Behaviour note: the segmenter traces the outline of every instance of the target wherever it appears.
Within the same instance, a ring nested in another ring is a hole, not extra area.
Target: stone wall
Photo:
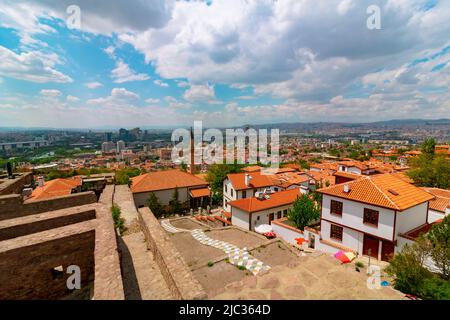
[[[95,263],[94,300],[124,300],[125,298],[120,265],[120,261],[117,244],[117,235],[114,228],[114,223],[110,209],[112,205],[114,190],[115,185],[107,185],[100,198],[97,210],[97,219],[95,253]]]
[[[97,198],[94,192],[90,191],[88,192],[76,193],[69,195],[45,200],[33,201],[28,200],[23,203],[21,195],[15,194],[3,196],[0,196],[0,220],[10,219],[44,212],[58,210],[66,208],[78,206],[95,203],[97,202]]]
[[[69,276],[66,272],[69,265],[76,265],[80,267],[81,273],[81,287],[88,286],[93,279],[95,234],[93,221],[87,221],[81,223],[50,230],[1,242],[0,249],[0,300],[9,299],[58,299],[72,293],[67,287],[66,281]],[[53,269],[62,266],[60,273]]]
[[[147,208],[143,208],[139,210],[139,222],[147,243],[148,248],[152,251],[153,255],[172,294],[175,299],[191,300],[206,299],[207,296],[203,288],[195,278],[183,259],[172,243],[160,224],[151,211]]]
[[[14,194],[21,193],[24,185],[31,184],[33,177],[32,173],[24,173],[14,179],[5,179],[0,185],[0,196],[3,195]]]
[[[33,215],[12,219],[0,221],[0,241],[15,238],[56,228],[89,220],[95,219],[96,215],[95,208],[91,205],[87,205],[85,206],[75,207]]]

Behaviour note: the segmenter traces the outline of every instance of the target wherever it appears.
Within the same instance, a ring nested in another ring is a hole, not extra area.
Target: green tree
[[[450,161],[443,156],[437,156],[433,158],[428,154],[422,154],[410,162],[411,167],[412,169],[406,173],[417,185],[421,186],[430,187],[434,187],[446,189],[450,188]]]
[[[428,138],[424,140],[425,141],[421,144],[421,148],[422,154],[423,154],[429,158],[433,158],[435,154],[435,150],[436,142],[434,138]]]
[[[186,163],[185,162],[181,162],[180,167],[181,171],[186,172],[187,172],[188,167]]]
[[[170,210],[171,214],[177,214],[181,213],[183,209],[182,205],[179,200],[179,195],[178,188],[175,188],[173,192],[172,197],[169,203],[170,207]]]
[[[450,280],[450,215],[447,215],[441,223],[434,224],[426,237],[430,242],[431,246],[430,255],[433,260],[435,264],[440,270],[441,275],[445,280]]]
[[[115,178],[115,180],[116,184],[121,185],[130,185],[131,181],[131,178],[140,175],[140,169],[136,168],[127,168],[116,171]]]
[[[320,215],[320,210],[318,205],[308,195],[304,194],[296,199],[293,204],[292,208],[289,209],[288,214],[288,219],[293,222],[298,229],[303,230],[304,227],[318,219],[319,219]]]
[[[243,166],[238,164],[214,164],[209,167],[207,172],[206,179],[211,187],[213,204],[214,203],[216,204],[221,202],[223,198],[223,182],[227,177],[228,174],[241,172]]]
[[[155,217],[159,218],[160,217],[164,214],[163,206],[160,204],[159,200],[155,194],[156,193],[151,192],[147,200],[146,199],[146,204],[155,216]]]

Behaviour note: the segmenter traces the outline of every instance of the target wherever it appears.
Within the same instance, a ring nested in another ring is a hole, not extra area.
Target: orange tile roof
[[[175,170],[158,171],[145,174],[132,178],[131,192],[136,193],[147,192],[161,190],[173,189],[177,187],[179,188],[201,186],[206,186],[208,183],[192,174],[175,169]]]
[[[231,182],[235,190],[244,190],[248,189],[268,187],[273,185],[272,181],[268,175],[263,175],[259,172],[253,172],[249,175],[253,178],[250,180],[250,184],[248,187],[245,183],[245,173],[240,173],[228,174],[228,178]]]
[[[347,178],[355,180],[356,179],[358,179],[365,176],[363,175],[355,174],[355,173],[340,171],[338,171],[333,174],[335,176],[337,176]]]
[[[263,168],[260,166],[249,166],[242,169],[242,170],[246,172],[254,172],[259,171]]]
[[[274,193],[269,195],[270,199],[260,200],[255,197],[242,199],[229,202],[229,205],[232,207],[237,208],[249,213],[256,212],[264,210],[278,207],[291,204],[300,196],[300,191],[297,187],[296,189],[287,190]]]
[[[320,193],[374,205],[394,210],[402,211],[424,202],[434,199],[434,196],[425,191],[389,174],[379,174],[381,175],[365,176],[356,180],[326,188],[318,190]],[[344,185],[349,185],[350,189],[348,193],[344,192]]]
[[[313,178],[316,182],[319,182],[323,184],[321,185],[325,185],[326,181],[328,181],[330,185],[335,185],[336,180],[335,176],[326,171],[319,172],[315,171],[308,171],[307,174]]]
[[[450,190],[441,189],[437,188],[422,188],[422,189],[436,197],[435,198],[435,199],[430,201],[429,206],[430,209],[436,211],[445,213],[446,209],[450,206]]]
[[[393,173],[390,173],[391,175],[408,183],[412,184],[415,182],[412,179],[403,172],[397,172]]]
[[[76,188],[82,184],[82,181],[80,177],[76,177],[69,179],[64,179],[60,178],[45,182],[43,186],[35,188],[32,193],[30,200],[38,200],[49,199],[62,196],[69,195],[73,192],[71,191]]]
[[[208,188],[201,188],[199,189],[194,189],[190,190],[190,192],[193,198],[208,197],[212,194]]]

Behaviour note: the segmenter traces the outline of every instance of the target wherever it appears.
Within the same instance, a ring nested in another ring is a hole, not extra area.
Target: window
[[[343,227],[342,227],[335,225],[332,224],[330,230],[330,238],[340,241],[342,241],[343,235]]]
[[[366,208],[364,208],[363,223],[375,226],[379,226],[378,225],[379,212],[375,210]]]
[[[225,188],[225,193],[229,192],[227,190],[227,185],[225,185],[224,190]]]
[[[277,214],[277,219],[281,219],[282,215],[282,211],[278,211]]]
[[[234,195],[233,189],[229,190],[231,191],[231,197],[235,196]]]
[[[242,197],[244,200],[247,196],[247,194],[245,190],[243,191],[242,192]]]
[[[335,215],[342,216],[343,208],[343,203],[338,201],[332,200],[331,199],[330,210],[331,208],[330,213]]]
[[[288,213],[288,211],[286,208],[283,212],[283,217],[286,217]]]

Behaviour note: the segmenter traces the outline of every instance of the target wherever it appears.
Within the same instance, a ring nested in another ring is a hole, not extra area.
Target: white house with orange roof
[[[428,225],[428,213],[429,201],[436,198],[429,193],[389,174],[380,175],[364,176],[359,179],[345,183],[318,190],[323,196],[321,216],[320,239],[316,245],[316,249],[333,252],[343,249],[356,252],[361,255],[369,255],[378,259],[387,261],[391,255],[402,247],[407,241],[402,235],[414,230]]]
[[[77,192],[81,192],[82,181],[81,177],[78,176],[76,177],[64,179],[65,178],[59,178],[52,180],[44,182],[43,176],[38,178],[38,186],[33,190],[29,199],[31,201],[35,201],[54,198],[69,195]]]
[[[435,199],[430,201],[428,213],[428,222],[431,223],[438,221],[442,219],[446,216],[450,214],[450,190],[441,189],[437,188],[421,188],[435,197]]]
[[[136,207],[144,207],[151,193],[154,193],[162,205],[168,205],[172,198],[175,189],[178,189],[179,202],[184,203],[194,200],[194,202],[200,204],[209,200],[210,195],[210,191],[208,187],[208,183],[204,180],[190,173],[175,169],[176,170],[166,170],[147,173],[136,177],[132,178],[131,189]]]
[[[287,216],[288,210],[292,205],[293,203],[302,193],[301,188],[296,188],[268,194],[262,194],[258,197],[253,197],[245,198],[229,202],[231,209],[231,223],[234,225],[247,230],[254,231],[256,227],[262,224],[271,224],[272,221],[276,219],[280,219]]]
[[[309,190],[312,178],[303,172],[299,172],[291,168],[282,168],[271,171],[264,172],[260,170],[255,170],[253,169],[249,171],[244,168],[245,172],[241,173],[229,174],[223,183],[223,210],[227,212],[231,212],[231,207],[229,203],[232,201],[253,197],[262,192],[277,192],[285,190],[302,188],[306,191]]]

